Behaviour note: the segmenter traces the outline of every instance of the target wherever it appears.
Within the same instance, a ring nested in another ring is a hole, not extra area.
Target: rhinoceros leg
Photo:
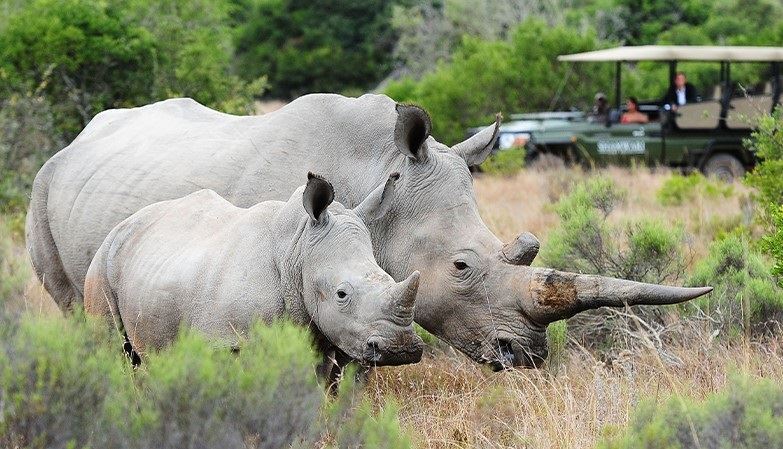
[[[119,311],[117,298],[107,276],[107,262],[109,243],[104,243],[99,249],[90,266],[85,281],[84,309],[87,313],[105,320],[110,329],[111,339],[120,334],[123,342],[122,347],[123,352],[135,368],[141,364],[140,355],[134,348],[126,331]],[[107,242],[112,242],[117,232],[113,231],[107,238]]]
[[[51,231],[48,216],[48,208],[49,184],[55,168],[55,163],[47,163],[36,176],[26,221],[26,243],[34,270],[39,280],[57,304],[62,311],[70,311],[73,303],[80,301],[81,296],[67,276]]]

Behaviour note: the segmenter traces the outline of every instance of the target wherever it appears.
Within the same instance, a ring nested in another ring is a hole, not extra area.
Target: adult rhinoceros
[[[238,206],[247,207],[267,199],[286,200],[309,170],[324,175],[336,185],[336,199],[348,207],[354,207],[394,171],[402,177],[389,213],[369,227],[379,265],[398,281],[417,269],[421,274],[415,322],[478,362],[491,364],[497,370],[509,365],[536,366],[547,354],[545,331],[547,324],[591,308],[632,304],[673,304],[708,293],[711,288],[682,288],[645,284],[596,276],[581,275],[528,266],[538,247],[523,237],[504,246],[480,219],[468,166],[484,161],[497,137],[499,122],[451,148],[430,137],[431,122],[424,109],[398,104],[383,94],[349,98],[331,94],[314,94],[301,97],[276,112],[260,116],[233,116],[213,111],[189,99],[173,99],[138,108],[106,111],[96,116],[73,143],[50,159],[36,176],[27,225],[28,246],[37,275],[63,310],[82,300],[84,278],[93,255],[113,226],[148,204],[181,196],[208,187]]]

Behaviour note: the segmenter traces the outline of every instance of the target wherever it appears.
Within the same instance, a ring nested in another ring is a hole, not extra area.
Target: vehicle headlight
[[[504,133],[499,136],[499,149],[506,149],[518,147],[522,147],[526,145],[530,138],[530,133]]]

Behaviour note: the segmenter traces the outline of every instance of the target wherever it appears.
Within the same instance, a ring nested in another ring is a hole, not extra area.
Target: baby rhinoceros
[[[182,326],[193,328],[219,341],[232,344],[256,319],[268,322],[287,316],[297,323],[311,328],[316,344],[325,356],[323,375],[334,375],[327,360],[357,361],[367,366],[415,363],[420,360],[424,344],[412,328],[414,301],[418,287],[419,271],[398,284],[376,264],[366,223],[380,218],[388,210],[398,173],[393,174],[352,211],[333,201],[335,191],[326,180],[310,173],[306,186],[298,188],[287,202],[267,201],[246,209],[237,207],[210,190],[201,190],[181,198],[149,205],[115,226],[94,257],[85,281],[85,308],[88,313],[102,316],[126,335],[126,350],[143,355],[146,350],[171,343]]]

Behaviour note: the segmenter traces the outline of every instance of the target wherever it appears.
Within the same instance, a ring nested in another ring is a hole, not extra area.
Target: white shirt
[[[686,103],[686,92],[684,87],[676,90],[677,102],[678,105],[685,105]]]

